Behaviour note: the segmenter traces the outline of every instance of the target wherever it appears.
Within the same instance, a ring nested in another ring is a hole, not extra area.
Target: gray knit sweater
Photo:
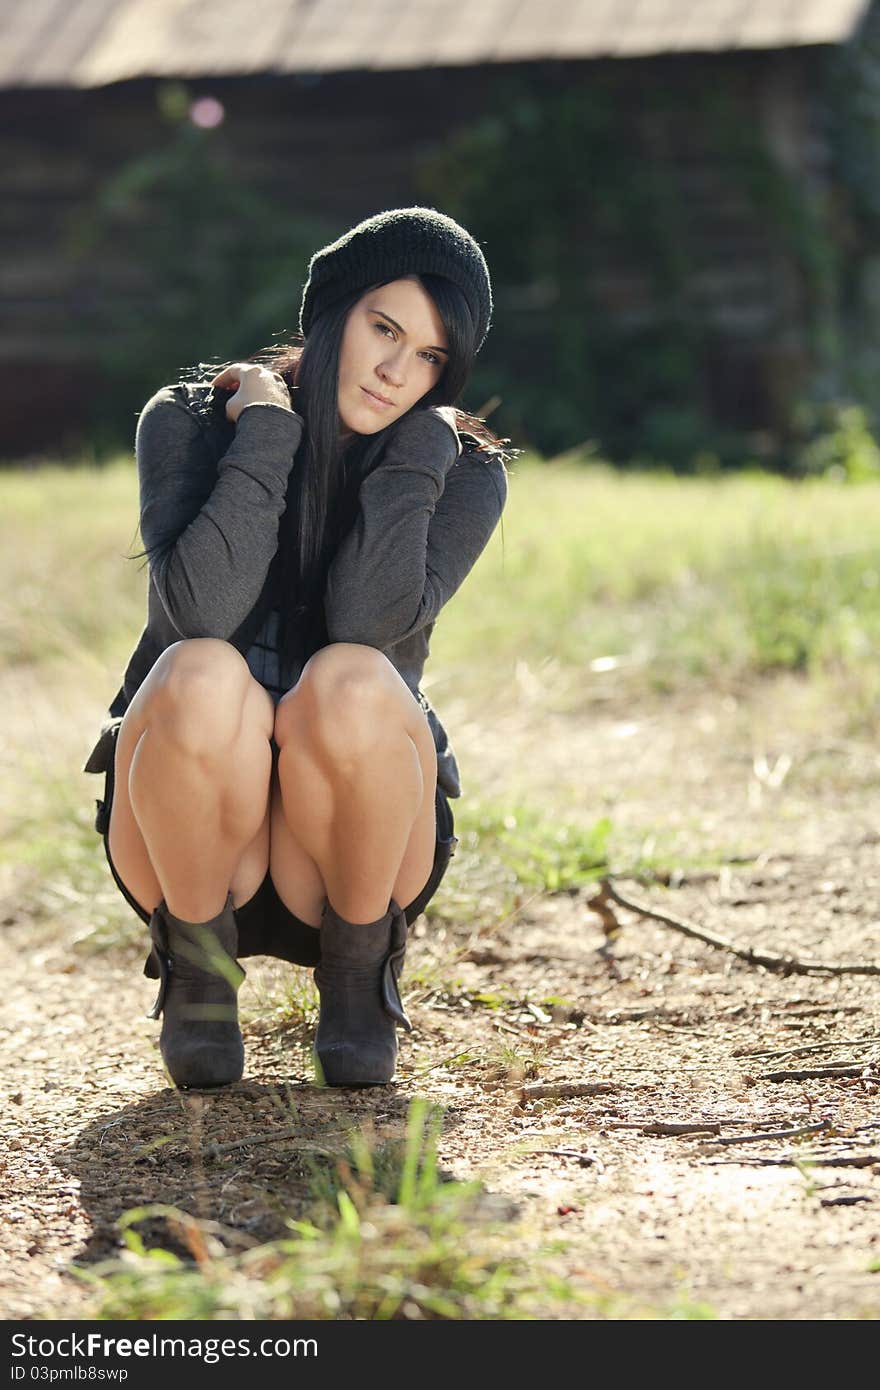
[[[85,771],[106,771],[109,729],[118,722],[160,653],[180,639],[209,636],[227,640],[246,656],[252,671],[259,671],[254,652],[274,629],[269,568],[278,544],[279,520],[285,509],[287,483],[304,425],[298,414],[275,405],[253,404],[242,410],[236,426],[206,423],[206,387],[180,384],[157,391],[142,411],[136,433],[141,536],[146,547],[162,546],[150,566],[147,622]],[[355,522],[339,545],[328,574],[324,605],[329,642],[357,642],[381,649],[425,710],[438,751],[438,784],[451,798],[462,794],[457,763],[442,725],[419,686],[436,617],[467,576],[499,521],[508,494],[503,460],[466,446],[458,458],[453,431],[433,412],[415,409],[395,425],[379,462],[360,485]]]

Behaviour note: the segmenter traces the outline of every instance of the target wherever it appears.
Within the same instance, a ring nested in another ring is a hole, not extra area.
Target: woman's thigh
[[[390,698],[384,709],[385,717],[397,719],[401,730],[413,740],[422,772],[423,795],[391,894],[401,907],[413,901],[422,891],[433,870],[438,836],[435,803],[437,784],[437,756],[433,736],[424,710],[386,657],[372,649],[338,643],[335,651],[345,660],[363,661],[365,669],[385,685]],[[273,772],[270,800],[271,835],[270,871],[279,899],[296,917],[312,926],[319,926],[326,890],[317,865],[294,838],[284,816],[283,803],[276,765]],[[314,656],[306,666],[296,686],[282,699],[276,712],[276,724],[282,720],[281,739],[304,735],[311,722],[308,704],[323,697],[332,698],[332,679],[327,679],[327,659],[323,663],[323,673],[310,682],[310,671],[320,664]],[[300,719],[289,704],[305,697],[307,707]],[[332,659],[334,647],[323,649]]]
[[[270,696],[249,673],[242,657],[234,648],[218,639],[189,639],[175,644],[162,653],[135,694],[121,722],[116,742],[112,804],[107,839],[109,852],[114,867],[131,895],[150,913],[164,895],[133,811],[129,795],[129,773],[136,746],[149,725],[158,699],[164,698],[166,684],[176,662],[197,657],[216,671],[218,686],[222,684],[231,666],[240,685],[242,678],[234,663],[245,665],[243,718],[254,719],[270,738],[274,719],[274,707]],[[234,905],[238,906],[254,895],[265,877],[269,860],[269,800],[267,791],[265,817],[258,833],[243,852],[230,884]],[[167,777],[174,779],[174,767],[168,766]],[[200,652],[193,653],[194,644],[205,644]]]
[[[259,893],[236,914],[239,930],[239,956],[267,954],[302,965],[313,966],[320,961],[320,937],[317,929],[294,913],[281,901],[271,877],[267,876]],[[437,837],[432,867],[420,891],[412,901],[401,903],[408,926],[412,925],[434,897],[448,869],[458,843],[451,806],[444,792],[438,787],[435,794]]]

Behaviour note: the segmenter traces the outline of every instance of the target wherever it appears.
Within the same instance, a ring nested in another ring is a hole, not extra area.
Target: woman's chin
[[[353,413],[346,417],[340,417],[340,432],[343,437],[348,434],[369,435],[377,433],[386,427],[396,415],[391,415],[391,419],[378,417],[371,412]]]

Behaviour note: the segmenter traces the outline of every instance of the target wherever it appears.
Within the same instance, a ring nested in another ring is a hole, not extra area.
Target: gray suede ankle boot
[[[202,923],[189,923],[172,915],[163,899],[152,914],[150,929],[153,947],[145,972],[161,980],[158,997],[149,1017],[156,1018],[164,1014],[159,1046],[169,1074],[178,1087],[214,1087],[240,1080],[243,1072],[244,1051],[237,1013],[237,991],[246,974],[235,959],[238,941],[231,893],[222,911],[215,919]]]
[[[404,913],[392,897],[388,912],[378,921],[367,924],[351,924],[340,917],[325,901],[320,932],[321,960],[314,973],[320,996],[320,1013],[314,1048],[325,1084],[335,1086],[364,1086],[385,1084],[393,1079],[397,1055],[396,1023],[411,1031],[412,1026],[401,1001],[397,983],[404,963],[408,927]]]

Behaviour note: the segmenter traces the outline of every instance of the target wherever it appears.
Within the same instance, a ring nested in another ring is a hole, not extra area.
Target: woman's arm
[[[279,519],[284,512],[288,477],[302,433],[302,418],[279,405],[253,403],[241,411],[232,442],[217,465],[216,481],[201,425],[168,386],[152,396],[140,416],[136,433],[136,450],[140,487],[140,526],[144,547],[150,554],[151,576],[168,617],[183,638],[214,636],[228,640],[251,611],[260,594],[278,542]]]
[[[464,454],[456,461],[458,443],[452,430],[434,413],[422,410],[405,419],[392,438],[378,467],[361,483],[358,514],[353,527],[341,543],[329,571],[324,604],[329,640],[362,643],[384,650],[435,620],[439,611],[460,586],[487,543],[500,518],[508,494],[504,463]]]

